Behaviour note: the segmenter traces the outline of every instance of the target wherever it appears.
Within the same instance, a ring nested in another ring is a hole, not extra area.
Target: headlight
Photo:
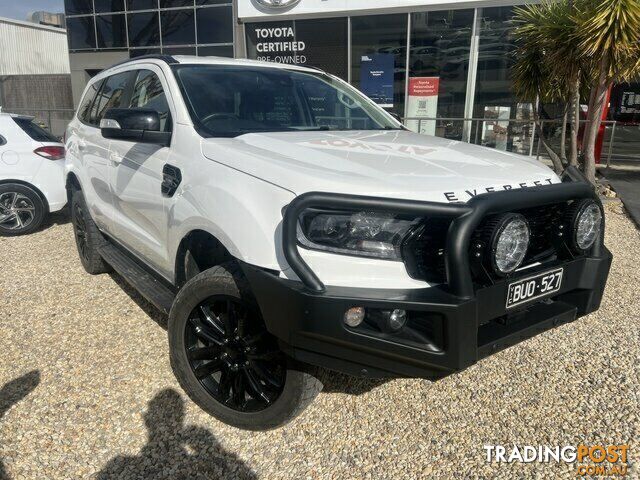
[[[593,200],[585,200],[575,204],[571,209],[572,245],[573,249],[579,253],[583,253],[587,250],[592,247],[595,241],[599,237],[602,226],[602,213],[600,208]]]
[[[520,214],[509,213],[501,216],[497,219],[493,230],[491,251],[493,267],[497,274],[506,275],[516,270],[524,260],[529,244],[530,233],[529,226],[524,216]]]
[[[391,214],[363,212],[332,212],[310,209],[303,212],[300,218],[298,233],[298,242],[307,248],[343,254],[394,260],[401,260],[401,243],[417,220]]]

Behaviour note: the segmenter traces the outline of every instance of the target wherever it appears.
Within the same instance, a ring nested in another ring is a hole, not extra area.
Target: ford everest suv
[[[599,308],[612,257],[603,244],[603,210],[595,191],[573,168],[559,178],[546,166],[529,158],[449,140],[415,134],[344,81],[315,69],[242,60],[163,56],[131,60],[104,70],[90,82],[67,132],[66,180],[78,250],[83,267],[92,275],[114,269],[151,302],[167,313],[171,364],[182,387],[201,408],[228,424],[252,430],[280,427],[307,406],[322,386],[314,376],[315,366],[365,377],[417,377],[435,380],[461,370],[487,356],[555,326],[570,322]]]

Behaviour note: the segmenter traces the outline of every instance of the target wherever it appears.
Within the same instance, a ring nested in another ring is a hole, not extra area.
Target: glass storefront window
[[[353,17],[351,21],[352,25],[352,84],[358,88],[379,104],[399,115],[404,115],[406,69],[407,15],[396,14],[359,17]]]
[[[186,9],[182,10],[176,10],[162,11],[160,15],[161,19],[162,33],[162,41],[163,45],[176,45],[195,44],[195,32],[194,9]]]
[[[230,58],[234,58],[234,51],[233,46],[229,45],[230,46],[199,46],[197,52],[198,56],[214,56]]]
[[[524,153],[529,144],[529,124],[508,121],[511,119],[528,120],[531,107],[527,104],[518,104],[511,89],[510,71],[514,61],[512,54],[515,48],[512,23],[513,7],[493,7],[481,9],[480,26],[480,36],[474,112],[474,117],[486,119],[473,127],[472,134],[472,142],[503,150]]]
[[[306,58],[306,65],[320,68],[345,80],[348,78],[348,23],[346,18],[338,18],[336,19],[320,19],[295,21],[295,36],[297,42],[303,42],[305,47],[302,53]]]
[[[411,44],[409,60],[409,97],[407,101],[407,117],[437,117],[441,118],[464,117],[464,112],[469,64],[471,39],[474,17],[474,9],[413,13],[411,20]],[[409,123],[409,128],[428,134],[454,139],[461,140],[463,122],[458,122],[414,121]]]
[[[124,5],[124,0],[94,0],[95,9],[96,13],[121,12],[125,10]]]
[[[196,47],[163,47],[163,54],[170,55],[189,55],[196,56]]]
[[[158,0],[127,0],[127,10],[131,11],[133,10],[137,10],[158,9]]]
[[[130,58],[133,58],[146,55],[152,55],[161,54],[161,49],[159,48],[153,48],[147,49],[144,48],[140,49],[130,49],[129,54]]]
[[[65,0],[64,3],[66,16],[67,15],[88,14],[93,13],[93,7],[92,0]]]
[[[119,48],[127,46],[126,29],[125,17],[124,13],[119,15],[104,15],[96,16],[97,40],[97,44],[98,48]]]
[[[233,43],[233,15],[232,6],[220,7],[198,8],[196,12],[198,35],[198,43]]]
[[[96,48],[96,40],[95,35],[94,20],[93,16],[89,16],[85,17],[68,18],[66,22],[67,26],[67,33],[70,50],[81,49],[92,49]]]
[[[154,12],[148,12],[146,13],[140,13],[130,14],[127,16],[128,24],[129,42],[130,46],[138,46],[142,47],[159,45],[160,41],[160,33],[158,17],[158,13]]]
[[[160,0],[160,8],[169,8],[194,6],[194,0]]]

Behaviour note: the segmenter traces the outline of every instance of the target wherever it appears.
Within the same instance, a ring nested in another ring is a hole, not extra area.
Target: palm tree
[[[575,8],[571,2],[558,2],[544,1],[540,4],[516,7],[514,19],[517,47],[514,53],[516,57],[512,73],[512,78],[515,92],[521,100],[539,103],[565,103],[565,119],[571,120],[571,145],[569,163],[576,166],[578,155],[578,117],[582,68],[579,53],[573,40],[577,26],[573,18]],[[560,156],[549,145],[539,120],[539,114],[536,107],[534,111],[534,120],[542,143],[558,172],[564,168],[563,162],[566,158],[564,144],[566,136],[566,120],[562,125],[562,140]]]
[[[583,139],[583,161],[585,174],[591,182],[595,184],[595,146],[608,91],[613,83],[628,81],[640,74],[640,0],[574,0],[556,1],[544,0],[539,4],[516,8],[514,20],[516,27],[515,34],[518,42],[515,65],[512,74],[516,94],[523,100],[553,103],[560,102],[570,106],[568,110],[571,118],[571,144],[569,164],[576,165],[578,161],[578,130],[580,98],[589,98],[588,117]],[[563,168],[562,158],[549,146],[541,128],[540,137],[557,171]]]
[[[607,101],[607,92],[614,83],[629,81],[640,75],[640,0],[581,0],[576,20],[580,27],[574,36],[582,58],[591,65],[592,88],[589,103],[587,123],[583,137],[584,165],[585,174],[591,182],[595,183],[595,147],[600,126],[603,110]]]

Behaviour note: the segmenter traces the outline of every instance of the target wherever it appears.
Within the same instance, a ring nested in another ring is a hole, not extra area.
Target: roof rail
[[[144,55],[137,57],[127,59],[110,66],[103,70],[106,70],[135,61],[149,59],[153,59],[163,61],[169,65],[180,63],[172,56],[168,55],[154,54],[149,55]]]

